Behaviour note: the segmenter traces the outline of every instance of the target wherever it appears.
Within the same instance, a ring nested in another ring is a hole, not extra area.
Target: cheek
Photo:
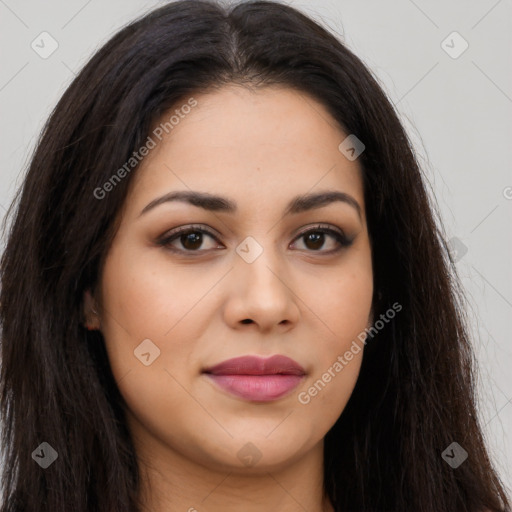
[[[199,340],[210,319],[209,314],[214,314],[215,309],[204,311],[207,296],[222,276],[225,270],[207,272],[202,280],[198,278],[198,271],[193,265],[183,266],[178,269],[170,264],[164,252],[133,247],[128,242],[122,241],[112,246],[104,267],[101,292],[104,314],[102,318],[102,331],[111,368],[121,390],[128,395],[135,388],[134,400],[144,388],[149,394],[159,387],[167,390],[161,403],[173,408],[179,404],[169,404],[170,396],[179,397],[183,391],[179,384],[188,382],[192,374],[200,371],[201,359]],[[160,397],[151,395],[151,401],[157,404]]]
[[[314,371],[299,392],[298,401],[308,410],[317,417],[322,417],[322,423],[326,429],[330,428],[342,413],[352,393],[358,378],[364,351],[364,339],[361,335],[369,324],[369,315],[371,304],[371,288],[363,290],[359,289],[356,295],[346,295],[334,294],[330,302],[327,293],[324,299],[327,312],[324,323],[328,325],[330,333],[316,340],[317,350],[312,358],[314,362]]]
[[[151,251],[141,252],[122,241],[112,246],[104,267],[101,285],[101,294],[103,310],[102,321],[102,331],[113,372],[117,377],[122,378],[128,371],[161,367],[160,372],[166,365],[166,354],[170,336],[181,330],[186,323],[186,316],[204,292],[204,287],[196,286],[197,290],[191,289],[184,281],[183,274],[178,272],[171,273],[161,258],[156,260]],[[172,350],[180,352],[180,346],[175,345]],[[145,367],[143,358],[152,365]],[[149,356],[141,356],[149,352]]]
[[[113,247],[105,264],[102,281],[102,297],[104,309],[102,320],[102,331],[111,368],[120,392],[132,413],[147,426],[170,425],[177,410],[187,413],[194,403],[182,384],[188,382],[187,370],[197,365],[194,356],[196,332],[187,315],[209,287],[200,285],[186,286],[181,272],[170,273],[162,264],[140,254],[132,256],[128,250]]]
[[[308,381],[307,386],[302,388],[303,394],[298,400],[302,403],[311,405],[329,416],[328,421],[335,421],[343,410],[355,386],[361,366],[364,349],[364,333],[366,328],[370,326],[370,318],[373,290],[373,278],[369,259],[355,259],[356,264],[346,267],[346,272],[340,272],[336,278],[327,280],[323,292],[315,302],[314,310],[320,320],[321,330],[325,333],[317,342],[315,372]]]
[[[179,269],[173,268],[162,252],[130,248],[129,244],[121,242],[118,246],[112,248],[105,264],[102,281],[102,295],[106,316],[105,329],[114,331],[125,330],[133,340],[147,338],[164,339],[173,329],[179,329],[182,322],[187,323],[187,314],[194,308],[218,277],[214,274],[207,281],[198,279],[192,267]]]
[[[316,311],[330,333],[327,339],[330,350],[346,350],[350,344],[369,325],[373,294],[373,278],[371,264],[367,261],[355,259],[356,264],[347,267],[334,278],[325,281],[322,287],[323,291],[318,298]]]
[[[334,424],[343,411],[351,395],[357,380],[359,374],[362,358],[362,350],[357,354],[353,355],[353,358],[349,361],[339,362],[344,360],[343,353],[335,358],[327,365],[311,376],[306,386],[301,389],[297,397],[298,401],[304,408],[304,409],[317,418],[322,418],[322,422],[325,426],[326,431]],[[340,360],[336,359],[340,356]]]

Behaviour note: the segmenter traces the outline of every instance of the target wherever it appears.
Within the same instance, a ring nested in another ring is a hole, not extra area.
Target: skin
[[[97,293],[85,295],[85,313],[90,325],[102,331],[114,376],[127,405],[127,421],[135,443],[143,477],[141,497],[147,511],[253,512],[265,510],[325,512],[335,510],[323,493],[323,438],[344,410],[358,377],[363,349],[305,405],[298,400],[298,394],[309,389],[350,347],[359,334],[372,324],[373,277],[360,165],[347,159],[337,148],[347,135],[321,104],[305,94],[277,85],[254,90],[231,85],[194,96],[198,103],[145,158],[137,170],[120,218],[120,227],[105,260]],[[267,355],[286,354],[306,368],[306,379],[289,395],[269,403],[250,402],[218,389],[201,371],[206,367],[240,355]],[[184,202],[166,202],[140,215],[146,205],[167,192],[190,189],[224,196],[238,203],[237,213],[211,212]],[[361,207],[361,219],[355,209],[343,201],[283,218],[284,208],[295,195],[336,189],[351,195]],[[181,255],[157,244],[158,239],[176,227],[193,224],[211,230],[218,240],[203,233],[203,242],[189,243],[179,236],[168,245],[182,251]],[[317,244],[298,234],[321,223],[342,230],[354,241],[350,247],[341,247],[329,233]],[[149,339],[160,349],[160,356],[146,367],[133,353],[144,339]],[[250,235],[264,250],[252,264],[245,261],[235,250]],[[249,442],[249,451],[262,457],[248,468],[236,454]]]

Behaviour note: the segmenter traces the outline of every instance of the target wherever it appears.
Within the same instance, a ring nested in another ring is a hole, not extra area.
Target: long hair
[[[133,444],[123,413],[123,401],[111,372],[101,332],[83,328],[82,303],[84,290],[95,287],[118,225],[118,221],[136,166],[101,200],[96,192],[144,143],[154,122],[185,97],[233,83],[254,87],[278,84],[291,87],[320,101],[348,134],[355,134],[366,146],[358,161],[363,171],[364,193],[374,269],[373,311],[376,319],[397,301],[404,309],[367,343],[357,384],[347,406],[325,438],[324,486],[336,511],[494,512],[510,510],[510,502],[488,456],[476,410],[474,357],[471,348],[463,293],[436,209],[428,195],[421,170],[409,140],[392,105],[370,71],[333,35],[303,14],[289,6],[267,1],[245,2],[228,8],[209,1],[183,0],[160,7],[124,27],[92,57],[64,93],[44,127],[24,181],[8,212],[12,220],[1,264],[0,320],[2,325],[0,392],[4,457],[1,512],[138,512],[139,470]],[[455,469],[442,454],[454,441],[468,453],[467,459]],[[58,455],[58,462],[44,469],[34,461],[47,442]]]

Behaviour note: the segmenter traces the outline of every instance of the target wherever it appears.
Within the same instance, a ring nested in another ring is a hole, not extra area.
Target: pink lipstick
[[[301,382],[305,375],[305,371],[299,363],[283,355],[277,355],[267,358],[256,356],[244,356],[227,360],[204,370],[203,373],[222,389],[234,395],[250,401],[266,402],[275,400],[289,394]]]

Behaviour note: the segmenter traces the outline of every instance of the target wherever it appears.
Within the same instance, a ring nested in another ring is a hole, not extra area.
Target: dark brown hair
[[[474,366],[467,325],[464,296],[442,230],[410,142],[389,100],[364,64],[330,33],[292,7],[272,2],[245,2],[228,9],[211,2],[187,0],[164,5],[123,28],[93,56],[63,95],[47,121],[22,186],[10,209],[12,220],[1,264],[0,320],[2,325],[0,393],[5,461],[2,478],[3,502],[0,512],[137,512],[139,473],[133,444],[123,416],[123,400],[112,376],[101,333],[83,329],[81,309],[84,290],[94,287],[117,227],[116,221],[136,168],[113,188],[105,199],[98,200],[93,192],[111,177],[145,141],[152,126],[164,112],[191,94],[233,83],[254,87],[278,84],[292,87],[322,102],[348,134],[355,134],[366,146],[360,157],[374,269],[374,312],[376,318],[397,301],[404,309],[367,344],[358,381],[346,408],[325,439],[325,490],[337,511],[456,512],[510,511],[510,503],[487,454],[475,405]],[[58,460],[44,471],[32,458],[32,453],[44,440],[58,452]],[[468,459],[454,469],[440,455],[454,440],[468,452]]]

